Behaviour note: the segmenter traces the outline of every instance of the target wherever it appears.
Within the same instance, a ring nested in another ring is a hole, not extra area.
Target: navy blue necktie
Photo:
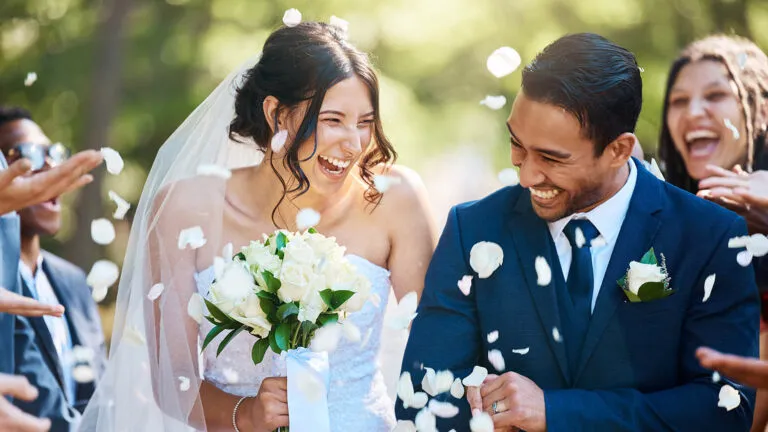
[[[591,242],[600,234],[591,221],[584,219],[574,219],[569,222],[563,230],[572,248],[572,258],[566,283],[568,293],[573,306],[569,323],[561,323],[565,326],[570,326],[570,340],[565,341],[570,362],[573,368],[577,367],[576,363],[578,359],[591,316],[592,295],[594,282],[591,249]]]

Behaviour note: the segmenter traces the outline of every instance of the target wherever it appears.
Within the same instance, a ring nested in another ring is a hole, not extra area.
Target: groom
[[[660,181],[630,156],[637,140],[633,132],[641,109],[642,87],[639,68],[632,53],[595,34],[577,34],[561,38],[543,50],[522,73],[522,85],[507,123],[511,138],[512,163],[519,168],[520,186],[504,188],[481,200],[453,207],[428,272],[418,315],[414,321],[402,366],[419,392],[425,367],[452,371],[456,377],[467,377],[476,365],[487,368],[491,374],[480,388],[466,388],[470,403],[444,392],[435,398],[459,406],[459,415],[437,419],[438,430],[467,431],[472,411],[485,410],[498,430],[550,431],[749,431],[755,393],[722,380],[715,382],[693,355],[701,344],[746,357],[757,355],[759,306],[753,271],[736,263],[737,249],[728,248],[728,239],[747,234],[745,222],[735,214]],[[476,272],[493,270],[492,252],[481,256],[479,242],[495,242],[503,252],[503,263],[484,279]],[[646,265],[644,274],[630,273],[623,290],[617,281],[626,276],[631,261],[638,261],[653,254],[659,265]],[[718,407],[719,395],[725,383],[734,387],[736,407]],[[417,412],[398,401],[397,412],[399,419],[413,419]],[[471,289],[466,296],[456,283],[466,275],[473,276]],[[708,297],[705,293],[705,280],[716,279]],[[662,282],[637,288],[645,280],[658,281]]]

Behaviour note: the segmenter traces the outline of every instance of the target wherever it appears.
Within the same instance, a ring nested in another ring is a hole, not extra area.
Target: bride
[[[115,330],[108,369],[83,417],[80,430],[95,431],[225,430],[270,431],[289,424],[284,367],[280,357],[268,351],[262,363],[255,367],[249,357],[255,337],[240,333],[217,358],[211,347],[201,354],[200,345],[211,324],[195,322],[190,313],[192,293],[205,294],[213,276],[212,263],[229,242],[237,249],[279,228],[295,230],[298,210],[312,208],[322,215],[316,229],[346,247],[349,260],[370,279],[375,299],[348,318],[361,330],[361,341],[342,340],[329,356],[331,381],[328,398],[332,431],[390,431],[395,425],[394,410],[376,360],[390,286],[398,299],[412,291],[421,294],[425,272],[434,248],[434,230],[423,185],[416,173],[392,164],[397,154],[383,133],[379,112],[378,80],[366,55],[348,43],[337,28],[321,23],[303,23],[297,26],[280,28],[270,35],[256,64],[233,73],[190,116],[160,149],[144,189],[132,230],[119,288]],[[185,238],[181,231],[200,226],[204,238]],[[374,177],[378,175],[392,187],[374,187]],[[159,282],[165,289],[157,296]],[[197,244],[185,248],[185,240]],[[217,171],[212,165],[231,169]]]

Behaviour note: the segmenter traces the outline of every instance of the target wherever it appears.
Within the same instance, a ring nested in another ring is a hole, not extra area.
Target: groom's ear
[[[268,96],[264,99],[263,106],[263,111],[267,122],[273,134],[275,133],[276,129],[281,130],[286,129],[282,113],[286,110],[281,110],[280,103],[276,97],[272,96]]]
[[[610,165],[617,168],[622,166],[627,163],[632,154],[634,148],[638,141],[637,137],[632,133],[623,133],[608,145],[605,150],[606,155],[610,160]]]

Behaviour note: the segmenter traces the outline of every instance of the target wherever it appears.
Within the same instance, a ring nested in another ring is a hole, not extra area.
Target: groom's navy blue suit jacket
[[[721,383],[712,383],[712,372],[701,368],[693,353],[701,345],[744,356],[758,355],[759,302],[753,269],[737,264],[737,249],[728,249],[728,239],[747,234],[745,221],[734,213],[660,181],[638,164],[638,176],[636,186],[594,308],[577,367],[569,369],[564,343],[553,339],[553,328],[564,329],[557,307],[556,291],[565,285],[547,223],[534,214],[527,189],[509,186],[479,201],[463,204],[452,209],[427,274],[424,292],[412,328],[402,367],[410,372],[417,392],[423,376],[422,366],[451,371],[458,377],[466,377],[477,364],[494,373],[512,371],[528,377],[544,390],[548,431],[749,431],[752,419],[754,392],[741,387],[742,403],[730,412],[717,406]],[[626,273],[630,261],[638,261],[652,246],[665,261],[674,294],[659,301],[629,303],[616,282]],[[503,264],[488,279],[479,279],[469,265],[470,248],[479,241],[497,242],[504,251]],[[437,398],[457,404],[461,413],[452,419],[438,419],[438,430],[469,430],[469,404],[444,393]],[[536,256],[544,256],[554,271],[550,286],[538,286],[534,263]],[[492,349],[500,350],[506,362],[506,371],[496,372],[486,355]],[[456,287],[463,275],[475,275],[470,295],[466,296]],[[396,412],[399,419],[414,419],[417,410],[404,408],[398,399]],[[713,273],[717,279],[709,299],[704,303],[704,280]],[[486,335],[494,331],[500,332],[497,342],[488,343]],[[529,347],[523,356],[512,351]]]

